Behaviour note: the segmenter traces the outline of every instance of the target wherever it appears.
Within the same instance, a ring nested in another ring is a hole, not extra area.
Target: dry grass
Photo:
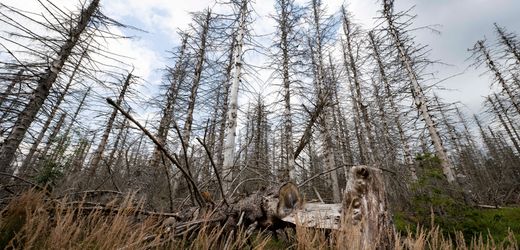
[[[43,194],[33,191],[29,191],[11,201],[1,213],[0,220],[0,249],[126,249],[274,249],[363,249],[364,244],[356,227],[351,227],[333,232],[299,227],[289,232],[283,243],[276,243],[267,232],[247,235],[245,230],[237,230],[231,233],[218,226],[200,224],[194,233],[179,235],[171,238],[160,218],[140,215],[137,211],[142,208],[142,203],[136,202],[132,194],[121,200],[112,202],[112,209],[94,209],[91,204],[77,203],[72,204],[65,199],[58,201],[47,200]],[[519,249],[513,232],[502,242],[495,242],[491,236],[482,236],[466,241],[459,232],[455,239],[445,238],[439,228],[429,230],[418,228],[414,234],[396,235],[394,245],[388,249]],[[364,249],[373,249],[375,246],[368,246]]]

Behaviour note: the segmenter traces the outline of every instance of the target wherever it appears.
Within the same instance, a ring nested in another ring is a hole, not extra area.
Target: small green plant
[[[58,180],[64,176],[64,166],[59,163],[55,161],[50,160],[46,159],[48,160],[44,160],[37,175],[34,178],[35,182],[40,185],[43,186],[47,186],[48,188],[52,188],[57,182]]]

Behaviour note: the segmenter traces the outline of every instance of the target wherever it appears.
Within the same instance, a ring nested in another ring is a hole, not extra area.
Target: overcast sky
[[[414,26],[437,25],[441,34],[425,31],[416,32],[418,41],[431,47],[430,59],[438,59],[451,66],[437,66],[434,70],[438,72],[437,77],[440,79],[463,72],[463,74],[442,82],[443,86],[452,90],[437,93],[446,100],[451,102],[460,101],[472,112],[479,112],[483,98],[481,97],[490,93],[490,75],[479,76],[483,70],[468,68],[471,62],[467,61],[469,54],[467,50],[479,39],[487,38],[494,42],[493,23],[495,22],[520,35],[520,0],[396,0],[396,9],[401,10],[415,6],[413,12],[418,15]],[[103,11],[109,16],[124,23],[132,25],[148,31],[148,33],[139,33],[140,38],[113,43],[113,51],[134,57],[133,63],[136,68],[135,73],[152,83],[157,83],[160,79],[160,70],[167,63],[165,51],[178,44],[177,30],[186,28],[190,20],[189,12],[215,6],[214,0],[102,0]],[[372,26],[380,4],[374,0],[353,0],[345,2],[356,20],[367,29]],[[273,21],[266,16],[274,11],[272,0],[256,0],[255,9],[260,16],[256,17],[255,29],[261,34],[272,31]],[[23,9],[37,9],[38,3],[33,0],[0,0],[8,4],[17,6]],[[336,12],[345,1],[331,0],[322,0],[330,13]],[[59,0],[54,2],[72,9],[78,2],[70,0]],[[297,0],[302,5],[308,1]]]
[[[483,98],[490,93],[490,75],[481,75],[483,71],[467,67],[472,63],[467,60],[470,54],[466,51],[479,39],[487,38],[494,42],[493,23],[495,22],[505,27],[510,31],[520,34],[520,0],[396,0],[396,9],[403,10],[415,6],[414,12],[418,15],[414,26],[437,25],[440,34],[424,30],[416,33],[418,41],[431,46],[431,58],[440,60],[449,65],[434,67],[439,79],[462,73],[458,76],[445,81],[441,84],[451,91],[442,91],[437,93],[446,100],[452,102],[460,101],[464,105],[469,108],[468,112],[479,112]],[[181,28],[185,28],[190,21],[189,12],[203,9],[209,6],[214,6],[214,0],[150,0],[146,1],[138,0],[112,0],[104,2],[105,12],[124,22],[128,22],[151,32],[142,35],[142,39],[136,42],[150,50],[149,54],[152,61],[142,62],[150,65],[145,66],[147,71],[162,67],[164,63],[164,51],[176,45],[178,41],[176,31]],[[322,0],[330,13],[336,12],[343,3],[347,4],[349,11],[353,14],[355,19],[367,28],[372,27],[380,4],[374,0],[354,0],[350,1]],[[256,0],[255,9],[259,15],[256,28],[267,33],[274,23],[266,16],[274,10],[273,1],[263,0]],[[147,77],[155,78],[153,72],[146,72]],[[308,1],[298,0],[302,5]]]

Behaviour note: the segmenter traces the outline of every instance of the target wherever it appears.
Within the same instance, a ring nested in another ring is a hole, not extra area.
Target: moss
[[[469,240],[476,236],[481,235],[485,237],[489,234],[497,242],[503,241],[508,235],[509,229],[515,236],[517,242],[520,242],[520,207],[492,209],[481,209],[465,207],[456,209],[452,207],[450,210],[445,210],[444,216],[434,216],[434,222],[435,226],[439,226],[445,234],[454,237],[454,233],[458,231],[462,232],[466,240]],[[416,213],[396,212],[393,217],[396,228],[401,234],[405,235],[409,232],[415,233],[416,225],[420,224],[430,228],[431,214],[423,213]]]

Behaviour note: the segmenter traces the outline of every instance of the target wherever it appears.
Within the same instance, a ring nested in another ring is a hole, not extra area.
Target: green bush
[[[412,191],[411,208],[409,211],[403,211],[394,213],[394,220],[397,230],[404,234],[410,231],[415,234],[417,224],[429,228],[437,226],[448,236],[455,240],[455,232],[462,232],[466,240],[470,240],[475,236],[481,235],[485,237],[489,234],[497,241],[502,241],[508,234],[508,229],[514,233],[517,240],[520,240],[520,208],[482,209],[475,208],[468,205],[463,202],[462,191],[455,186],[448,183],[443,174],[440,165],[440,160],[432,154],[427,153],[425,154],[417,155],[416,159],[419,166],[420,176],[418,181],[411,186]]]

